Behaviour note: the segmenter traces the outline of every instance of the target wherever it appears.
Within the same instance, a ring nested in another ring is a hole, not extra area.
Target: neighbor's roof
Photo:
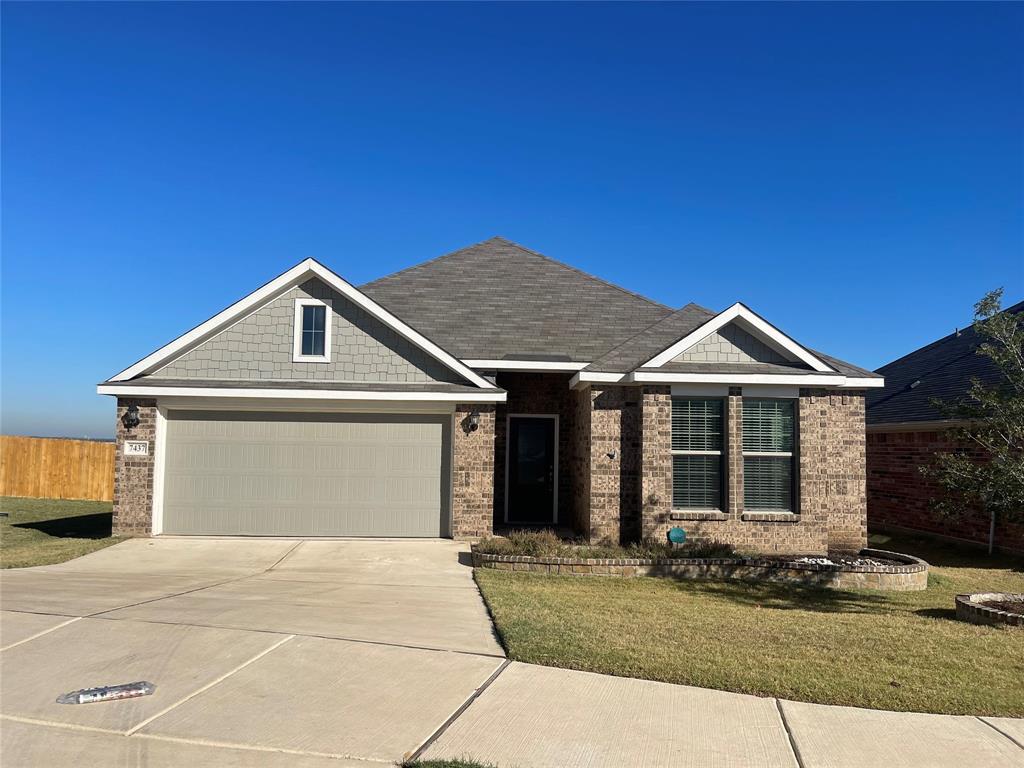
[[[883,424],[943,420],[946,416],[931,404],[932,399],[953,400],[966,394],[974,377],[985,383],[995,383],[1000,375],[989,358],[976,353],[980,340],[974,327],[970,326],[934,342],[878,369],[878,373],[885,377],[885,387],[867,393],[867,424]],[[1013,313],[1024,312],[1024,301],[1004,310]]]
[[[460,359],[561,360],[592,362],[649,326],[674,313],[670,308],[502,238],[496,237],[362,285],[360,290]]]

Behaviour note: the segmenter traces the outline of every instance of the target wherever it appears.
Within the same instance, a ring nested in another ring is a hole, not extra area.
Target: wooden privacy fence
[[[5,436],[0,436],[0,496],[6,496],[113,501],[115,448],[114,443],[79,440]]]

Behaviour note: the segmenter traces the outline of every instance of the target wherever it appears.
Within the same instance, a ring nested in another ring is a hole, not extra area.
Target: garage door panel
[[[446,536],[449,462],[448,416],[350,414],[325,416],[303,414],[176,412],[168,413],[163,507],[164,529],[168,533],[306,536]]]

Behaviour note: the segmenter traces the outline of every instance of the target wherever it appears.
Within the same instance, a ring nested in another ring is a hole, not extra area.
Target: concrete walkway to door
[[[817,768],[1024,766],[1024,723],[1018,720],[892,713],[819,706],[522,664],[505,660],[465,559],[467,548],[451,541],[322,541],[160,538],[131,540],[62,565],[0,572],[0,763],[7,766],[95,763],[141,766],[272,766],[378,768],[417,754],[425,757],[468,756],[506,768],[597,768],[691,766]],[[57,694],[89,686],[145,679],[158,685],[155,695],[121,702],[73,706],[55,704]]]

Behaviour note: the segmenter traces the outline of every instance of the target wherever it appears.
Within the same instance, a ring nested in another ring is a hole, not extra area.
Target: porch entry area
[[[559,419],[557,415],[537,414],[510,414],[507,418],[506,480],[504,521],[508,524],[531,525],[553,525],[557,523],[558,473],[558,439]]]

